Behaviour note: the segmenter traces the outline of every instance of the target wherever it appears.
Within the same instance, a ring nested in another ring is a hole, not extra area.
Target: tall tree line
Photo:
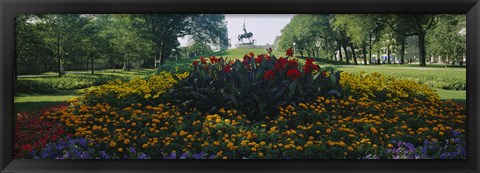
[[[127,67],[131,64],[137,63],[142,66],[162,66],[171,56],[172,52],[179,49],[178,37],[190,36],[194,42],[200,42],[206,44],[219,44],[221,38],[225,38],[226,28],[225,15],[217,14],[54,14],[38,15],[30,14],[16,16],[15,62],[15,72],[17,77],[17,64],[30,65],[34,67],[44,66],[45,72],[54,70],[61,76],[63,72],[63,67],[70,64],[83,65],[94,74],[94,64],[108,64],[115,69],[116,65]],[[50,68],[52,64],[56,64],[54,68]]]
[[[385,53],[387,58],[386,63],[398,63],[403,64],[412,60],[406,60],[405,57],[408,44],[408,38],[415,38],[417,45],[409,45],[418,47],[418,59],[414,60],[421,66],[426,66],[427,57],[440,57],[444,62],[453,61],[460,61],[461,66],[462,65],[466,48],[465,38],[466,16],[464,15],[440,14],[436,15],[430,14],[300,14],[294,16],[288,25],[281,30],[282,35],[278,39],[278,44],[280,49],[286,49],[293,46],[294,42],[296,51],[300,56],[319,57],[342,62],[349,64],[379,64],[381,61],[380,57]],[[392,55],[395,55],[395,60],[391,60]]]

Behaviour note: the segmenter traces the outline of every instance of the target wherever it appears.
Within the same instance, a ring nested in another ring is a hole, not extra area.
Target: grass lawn
[[[77,93],[78,90],[69,90],[65,91],[59,91],[58,93],[52,94],[20,94],[14,97],[14,113],[29,112],[34,111],[43,108],[51,106],[59,105],[59,104],[63,103],[69,99],[76,96],[80,96]]]

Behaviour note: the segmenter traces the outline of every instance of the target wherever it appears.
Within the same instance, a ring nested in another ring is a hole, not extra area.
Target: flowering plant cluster
[[[362,159],[376,158],[387,159],[435,158],[466,158],[465,146],[466,110],[460,105],[451,101],[442,101],[432,90],[421,85],[376,74],[353,74],[336,72],[316,65],[309,58],[304,65],[292,58],[293,52],[287,52],[288,58],[278,58],[250,53],[244,56],[243,60],[229,61],[219,57],[201,58],[193,63],[191,71],[180,75],[175,75],[165,72],[147,79],[134,79],[129,82],[110,83],[88,91],[83,97],[70,99],[68,104],[43,110],[36,114],[20,114],[16,122],[15,158],[62,159]]]
[[[193,61],[193,69],[188,77],[173,88],[167,97],[172,103],[186,106],[189,108],[197,108],[200,112],[209,113],[217,111],[221,108],[234,109],[241,111],[247,114],[249,119],[257,121],[264,118],[257,115],[272,115],[278,112],[277,107],[309,100],[314,99],[318,96],[331,96],[340,97],[339,72],[335,72],[330,68],[323,69],[313,63],[313,59],[307,58],[306,63],[304,64],[299,63],[298,59],[291,57],[293,52],[287,51],[287,58],[281,57],[277,59],[276,57],[262,54],[257,56],[252,52],[244,56],[242,60],[228,60],[221,57],[217,57],[213,56],[208,58],[201,57],[199,61]]]
[[[49,142],[53,142],[65,136],[64,126],[59,122],[57,118],[52,118],[51,112],[58,112],[62,111],[68,107],[67,103],[57,106],[51,107],[41,110],[37,113],[31,112],[33,113],[19,113],[15,118],[15,124],[14,139],[16,142],[14,146],[14,156],[17,158],[28,157],[32,157],[31,153],[36,150],[38,150],[45,146]]]
[[[434,92],[434,90],[426,85],[417,83],[410,80],[400,79],[396,79],[392,77],[385,76],[381,74],[376,72],[368,74],[363,72],[359,75],[355,75],[350,73],[343,72],[341,73],[340,82],[345,89],[344,91],[346,95],[351,95],[357,98],[364,97],[368,99],[378,100],[382,101],[391,102],[401,100],[406,100],[413,101],[413,99],[419,99],[423,101],[436,101],[441,98]]]
[[[356,99],[350,97],[346,99],[325,98],[321,96],[312,102],[302,102],[296,105],[279,106],[279,114],[264,117],[266,121],[258,122],[250,121],[241,111],[221,108],[213,114],[202,115],[193,109],[184,112],[181,108],[171,104],[152,106],[134,104],[122,109],[100,104],[93,106],[80,105],[53,113],[51,119],[60,120],[66,127],[66,131],[73,134],[78,138],[84,138],[98,152],[103,151],[111,158],[135,158],[139,156],[129,153],[131,147],[138,153],[145,153],[150,158],[184,158],[191,159],[200,158],[241,159],[245,158],[254,159],[259,158],[282,159],[288,158],[297,159],[351,159],[364,158],[366,153],[375,155],[380,158],[394,158],[389,152],[396,143],[391,141],[402,141],[412,144],[416,150],[422,149],[425,140],[449,148],[442,150],[450,155],[465,142],[465,109],[451,101],[439,101],[432,103],[424,103],[417,99],[415,102],[399,101],[392,103],[381,102],[364,98]],[[70,154],[71,158],[81,156],[77,154],[89,150],[86,148],[74,154]],[[99,153],[89,153],[91,158],[102,157]],[[432,158],[440,158],[442,153],[427,155]],[[64,156],[55,154],[47,157],[63,158]],[[429,152],[439,148],[428,149]]]
[[[384,149],[384,152],[380,152],[379,155],[371,154],[367,155],[362,159],[378,159],[382,158],[393,159],[462,159],[466,158],[466,145],[465,136],[461,135],[461,133],[457,131],[453,131],[453,138],[449,139],[445,139],[443,142],[425,140],[423,144],[417,147],[416,148],[414,144],[400,141],[397,144],[396,141],[391,141],[397,146],[391,145],[388,149]]]
[[[158,102],[160,96],[168,89],[175,85],[177,81],[182,79],[188,76],[188,71],[180,74],[173,74],[166,72],[162,72],[158,74],[148,77],[148,79],[144,79],[139,77],[134,78],[127,82],[124,82],[120,80],[111,81],[106,84],[95,87],[91,87],[90,89],[83,91],[83,95],[81,99],[83,104],[92,105],[99,103],[108,104],[112,106],[121,107],[129,106],[132,102],[136,103],[151,104]]]

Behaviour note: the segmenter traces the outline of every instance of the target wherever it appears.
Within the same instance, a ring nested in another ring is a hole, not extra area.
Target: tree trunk
[[[390,59],[391,54],[390,50],[390,46],[387,46],[387,63],[390,64],[391,64],[391,57]]]
[[[345,51],[345,56],[347,65],[348,64],[350,64],[349,61],[349,57],[347,47],[347,45],[342,45],[342,46]]]
[[[44,65],[44,71],[46,74],[47,70],[47,62],[45,60]]]
[[[426,66],[426,58],[425,41],[425,32],[420,32],[418,35],[419,52],[420,56],[420,66]]]
[[[339,55],[341,63],[343,61],[342,52],[341,45],[338,45]]]
[[[115,72],[116,68],[116,63],[114,58],[113,63],[113,72]]]
[[[363,46],[362,51],[363,53],[364,65],[367,65],[367,53],[366,46]]]
[[[357,60],[357,59],[354,47],[353,48],[353,43],[351,43],[350,46],[352,53],[355,66],[356,65],[358,65]]]
[[[61,76],[62,74],[61,66],[61,62],[60,47],[60,38],[61,37],[57,36],[57,50],[58,66],[58,76]]]
[[[400,52],[401,60],[400,64],[404,64],[405,49],[405,45],[406,43],[404,39],[402,39],[401,44],[401,48]]]
[[[377,52],[377,64],[380,65],[381,64],[380,61],[381,61],[380,56],[380,52]]]
[[[165,61],[165,56],[164,58],[165,54],[163,46],[163,41],[160,45],[160,46],[159,50],[160,48],[159,54],[160,52],[159,57],[160,59],[159,62],[160,60],[159,64],[160,62],[159,66],[163,65]]]
[[[90,54],[91,60],[91,73],[93,76],[94,72],[94,57],[91,55]]]
[[[369,50],[369,64],[372,64],[372,37],[369,38],[369,44],[370,42],[369,47],[370,45]]]
[[[14,68],[14,81],[17,81],[18,79],[17,64],[17,59],[19,58],[18,55],[18,49],[17,51],[18,46],[16,41],[15,40],[17,39],[14,39],[14,60],[13,64]],[[16,21],[14,24],[15,26]],[[16,33],[15,34],[16,36]]]

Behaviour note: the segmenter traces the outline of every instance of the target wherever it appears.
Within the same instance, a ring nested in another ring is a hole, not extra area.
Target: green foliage
[[[292,58],[288,59],[271,57],[267,55],[260,55],[255,58],[252,52],[250,55],[245,55],[244,60],[228,61],[221,58],[211,57],[208,64],[206,59],[201,58],[199,63],[195,60],[193,69],[187,79],[182,81],[167,94],[167,99],[173,103],[180,104],[189,108],[195,108],[200,111],[205,113],[217,111],[220,108],[234,108],[248,114],[249,119],[254,120],[260,120],[264,118],[257,115],[273,115],[278,111],[277,107],[289,104],[295,104],[299,102],[315,98],[320,95],[339,96],[341,88],[339,86],[339,72],[336,72],[331,69],[327,71],[313,64],[313,60],[308,60],[306,64],[302,67],[298,65],[298,60]]]

